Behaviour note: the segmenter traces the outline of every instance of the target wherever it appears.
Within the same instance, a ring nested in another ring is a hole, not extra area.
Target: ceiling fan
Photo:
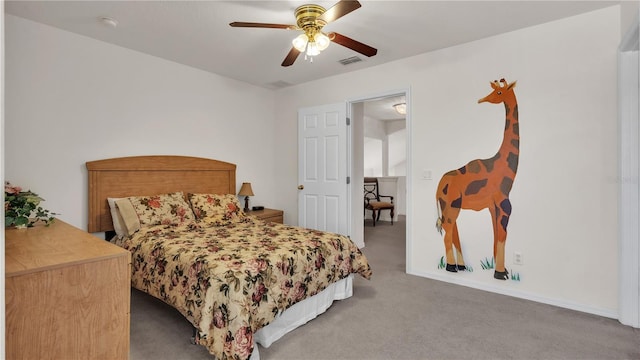
[[[313,56],[317,55],[323,50],[327,48],[331,42],[339,44],[369,57],[373,56],[377,54],[377,49],[335,32],[323,33],[322,28],[329,23],[338,19],[361,7],[359,1],[341,0],[329,9],[326,9],[318,5],[310,4],[299,6],[295,11],[296,25],[279,24],[246,22],[233,22],[228,25],[235,27],[260,28],[267,28],[293,30],[301,30],[305,33],[301,34],[292,41],[293,47],[287,55],[281,65],[285,67],[292,65],[301,52],[305,54],[305,59],[308,57],[313,62]]]

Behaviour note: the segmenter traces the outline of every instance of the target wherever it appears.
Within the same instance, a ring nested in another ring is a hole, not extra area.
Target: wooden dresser
[[[5,229],[6,359],[129,359],[130,317],[130,255],[127,251],[57,219],[48,227],[40,225],[27,229]]]

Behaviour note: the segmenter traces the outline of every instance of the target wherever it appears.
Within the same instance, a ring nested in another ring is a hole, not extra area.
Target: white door
[[[300,109],[298,113],[298,180],[298,224],[303,227],[349,235],[349,228],[350,218],[347,210],[348,206],[347,161],[347,130],[346,103],[340,103]]]

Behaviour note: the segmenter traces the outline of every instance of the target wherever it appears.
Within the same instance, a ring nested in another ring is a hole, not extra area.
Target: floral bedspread
[[[180,226],[157,225],[144,228],[118,244],[132,253],[132,286],[162,300],[180,311],[199,331],[199,343],[218,359],[249,359],[253,350],[253,333],[270,323],[278,314],[296,303],[321,291],[329,284],[356,272],[368,280],[372,273],[366,258],[349,238],[341,235],[262,221],[247,217],[243,221],[217,226],[194,222]]]

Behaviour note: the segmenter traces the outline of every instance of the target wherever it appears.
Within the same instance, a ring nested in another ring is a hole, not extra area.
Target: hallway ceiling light
[[[402,115],[406,115],[406,103],[403,102],[403,103],[394,104],[393,107],[396,111],[397,113]]]

